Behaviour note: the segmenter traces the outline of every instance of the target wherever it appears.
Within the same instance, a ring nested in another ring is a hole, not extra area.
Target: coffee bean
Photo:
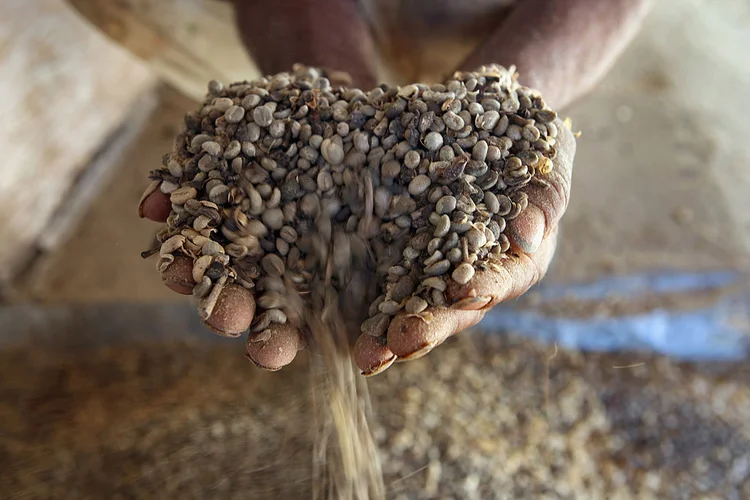
[[[488,145],[486,141],[482,140],[476,143],[473,148],[472,153],[472,158],[477,161],[483,162],[487,159],[488,149]]]
[[[446,126],[447,127],[452,130],[461,130],[465,126],[464,119],[452,111],[449,111],[443,115],[442,119]]]
[[[286,124],[281,120],[273,120],[269,127],[269,135],[274,138],[281,138],[284,134],[286,130]]]
[[[443,259],[425,268],[425,273],[429,276],[436,276],[445,274],[450,268],[451,264],[447,259]]]
[[[395,160],[391,160],[384,163],[381,168],[381,173],[383,180],[388,180],[396,178],[400,174],[401,170],[401,164]]]
[[[421,161],[420,153],[417,151],[412,150],[405,154],[404,161],[404,166],[410,169],[414,169],[418,167]]]
[[[449,214],[455,210],[457,203],[456,197],[450,196],[443,196],[437,201],[436,208],[437,213],[442,214]]]
[[[443,214],[439,217],[438,222],[435,226],[435,229],[433,235],[436,237],[441,237],[446,235],[450,231],[451,227],[451,221],[448,215]]]
[[[222,155],[223,151],[221,146],[217,142],[213,141],[206,141],[200,146],[204,151],[210,155],[216,157]]]
[[[471,280],[475,273],[474,267],[467,263],[462,263],[454,270],[451,276],[453,280],[457,283],[462,285],[467,283]]]
[[[245,109],[242,107],[236,105],[232,105],[228,108],[227,108],[224,114],[224,117],[227,123],[238,123],[242,121],[245,115]]]
[[[432,180],[426,175],[421,174],[417,176],[410,182],[408,190],[410,194],[414,196],[418,196],[425,192],[430,185]]]
[[[425,147],[430,151],[435,151],[441,148],[443,144],[443,137],[440,133],[436,132],[431,132],[426,135],[423,143]]]
[[[495,214],[500,211],[500,203],[496,195],[491,191],[485,191],[483,200],[487,209],[490,213]]]
[[[213,108],[222,113],[223,113],[232,107],[234,103],[232,99],[224,97],[220,97],[213,101]]]
[[[361,326],[361,332],[374,337],[380,337],[386,334],[390,323],[390,319],[388,315],[383,313],[379,313],[364,321]]]
[[[252,114],[253,119],[256,124],[260,127],[264,128],[270,126],[273,121],[273,113],[267,104],[266,105],[260,106],[253,109]]]
[[[398,302],[402,301],[413,293],[415,288],[415,284],[411,277],[407,276],[402,276],[396,283],[393,288],[391,292],[391,296],[392,300]]]
[[[493,130],[498,123],[500,119],[500,115],[498,111],[494,110],[489,110],[482,115],[478,115],[475,121],[476,121],[476,126],[484,130]]]
[[[446,252],[446,257],[448,261],[454,264],[460,262],[463,258],[463,254],[460,248],[452,248]]]
[[[416,296],[412,296],[407,302],[405,308],[405,312],[412,314],[417,314],[422,312],[428,307],[428,303],[423,298]]]
[[[393,300],[387,299],[380,303],[379,307],[379,311],[384,314],[393,315],[400,311],[402,307],[399,303]]]
[[[285,266],[283,261],[278,255],[272,254],[266,254],[261,261],[261,266],[264,271],[271,277],[279,277],[283,275],[285,271]]]
[[[270,229],[275,230],[280,230],[283,226],[284,219],[282,210],[278,208],[274,208],[265,211],[262,215],[262,220],[265,225]]]

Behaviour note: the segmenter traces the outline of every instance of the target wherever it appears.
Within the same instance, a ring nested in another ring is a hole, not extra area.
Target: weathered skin
[[[234,0],[240,31],[248,48],[264,73],[275,73],[287,70],[295,62],[338,69],[350,73],[356,86],[367,88],[377,84],[374,65],[376,46],[411,81],[418,79],[421,73],[439,73],[446,76],[457,70],[472,70],[484,64],[495,63],[519,68],[521,84],[540,90],[552,108],[561,108],[590,89],[603,75],[636,33],[652,0],[289,0]],[[423,59],[430,46],[439,45],[438,53],[447,58],[449,54],[441,48],[467,45],[469,54],[453,66],[443,67],[447,62]],[[425,64],[442,67],[420,68]]]
[[[407,73],[423,46],[441,38],[476,39],[476,43],[457,66],[438,69],[445,77],[457,70],[472,70],[484,64],[495,63],[518,67],[520,83],[538,89],[553,108],[562,108],[591,88],[600,79],[634,36],[651,0],[525,0],[513,3],[506,0],[362,0],[234,0],[243,39],[265,75],[288,70],[297,62],[348,72],[357,87],[370,88],[376,84],[374,62],[376,46]],[[526,186],[530,206],[508,225],[507,233],[511,243],[511,257],[503,261],[498,272],[478,272],[468,284],[447,289],[448,300],[485,296],[488,301],[477,310],[434,309],[431,324],[403,314],[394,318],[389,327],[386,346],[363,334],[354,346],[354,359],[365,375],[377,374],[395,361],[421,357],[446,339],[478,323],[490,308],[503,301],[518,297],[543,278],[555,253],[558,223],[568,205],[575,146],[572,132],[559,121],[558,152],[551,172],[542,176],[550,187]],[[249,345],[248,356],[260,366],[274,371],[291,362],[303,343],[285,324],[272,350]],[[163,211],[143,209],[145,218],[164,222]],[[239,303],[233,306],[245,317],[254,304]],[[156,199],[148,206],[161,207]]]

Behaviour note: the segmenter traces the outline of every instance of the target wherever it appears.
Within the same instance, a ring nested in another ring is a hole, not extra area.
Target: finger
[[[542,242],[535,254],[514,254],[501,261],[499,265],[493,268],[477,271],[471,281],[463,286],[451,281],[445,293],[446,299],[456,307],[462,307],[462,302],[470,304],[467,298],[488,297],[489,301],[482,307],[485,311],[501,302],[521,296],[542,279],[546,273],[554,256],[557,240],[557,225],[552,231]]]
[[[597,83],[634,37],[650,7],[651,0],[615,0],[604,2],[597,0],[526,0],[518,5],[485,42],[462,63],[461,69],[472,70],[482,65],[494,63],[517,67],[523,84],[539,90],[549,104],[556,108],[562,108],[587,91]]]
[[[192,276],[193,264],[193,260],[187,256],[181,255],[176,255],[174,260],[161,274],[162,281],[166,286],[177,293],[184,295],[191,295],[195,284]]]
[[[155,222],[165,223],[172,210],[172,206],[169,195],[162,193],[159,189],[159,182],[154,182],[145,191],[139,203],[138,209],[138,213],[141,218],[146,218]]]
[[[478,323],[486,312],[482,310],[458,310],[442,307],[427,309],[432,316],[429,321],[415,315],[410,315],[403,313],[396,316],[390,324],[387,335],[387,345],[391,352],[400,359],[408,360],[422,357],[455,333],[471,327]]]
[[[451,305],[446,308],[429,308],[426,315],[429,321],[414,315],[401,313],[394,318],[389,327],[387,337],[389,350],[400,359],[415,359],[423,356],[442,343],[448,338],[479,323],[488,310],[500,302],[521,295],[542,278],[548,268],[554,254],[557,230],[553,230],[552,234],[546,238],[536,253],[530,256],[525,254],[506,258],[496,270],[478,270],[469,283],[462,285],[451,283],[446,291],[446,298]]]
[[[567,208],[569,200],[574,157],[576,149],[576,144],[571,130],[558,119],[554,122],[558,129],[558,133],[556,146],[557,154],[552,162],[553,168],[547,173],[537,172],[536,176],[544,182],[544,184],[529,183],[523,190],[528,197],[528,206],[514,219],[508,221],[506,233],[514,249],[527,253],[533,253],[537,251],[543,239],[556,227]]]
[[[246,345],[246,356],[259,367],[271,371],[277,371],[292,362],[303,345],[300,330],[289,322],[284,324],[274,324],[270,327],[268,332],[249,336]]]
[[[254,298],[250,291],[237,284],[230,284],[222,289],[209,317],[202,320],[203,325],[209,330],[217,335],[229,337],[237,337],[249,329],[255,314],[256,306]],[[174,260],[162,273],[162,280],[167,287],[180,294],[191,295],[195,284],[193,277],[193,260],[189,257],[182,255],[177,255]]]
[[[381,339],[363,333],[358,338],[353,348],[353,356],[356,364],[365,376],[370,376],[378,374],[388,368],[396,359],[395,355]]]
[[[352,0],[332,0],[322,3],[318,0],[234,0],[238,27],[243,41],[263,73],[274,74],[291,70],[293,65],[298,63],[316,67],[324,67],[350,73],[355,86],[372,89],[376,84],[375,73],[373,64],[375,51],[369,30],[359,13],[356,2]]]
[[[206,319],[202,319],[203,325],[212,332],[218,335],[228,337],[238,337],[249,329],[254,317],[256,306],[254,298],[251,292],[242,286],[235,284],[231,284],[223,288],[211,313]]]

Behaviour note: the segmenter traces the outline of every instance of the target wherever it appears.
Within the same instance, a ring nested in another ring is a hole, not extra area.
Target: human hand
[[[499,64],[506,67],[515,66],[519,71],[521,84],[539,90],[553,109],[560,109],[587,92],[599,81],[636,34],[653,0],[516,0],[487,39],[457,68],[445,68],[447,75],[456,70],[470,71],[485,64]],[[238,28],[243,41],[263,74],[273,74],[287,70],[297,63],[338,70],[351,75],[353,86],[368,90],[376,85],[375,46],[370,29],[357,0],[231,0],[235,7]],[[471,8],[472,0],[441,0],[437,3],[457,2]],[[495,6],[483,0],[482,5],[491,13]],[[436,0],[424,0],[425,8],[429,8]],[[440,31],[441,26],[436,24],[431,31]],[[410,13],[420,11],[413,4]],[[378,1],[374,0],[374,8],[378,9]]]
[[[425,354],[449,337],[478,323],[489,309],[502,301],[518,297],[543,278],[554,254],[558,224],[568,205],[573,161],[575,154],[575,140],[569,128],[558,119],[555,123],[558,129],[557,154],[552,162],[552,169],[544,174],[537,172],[538,182],[526,185],[523,189],[529,204],[516,218],[509,221],[505,233],[509,240],[511,249],[495,270],[478,271],[469,283],[461,286],[452,281],[446,291],[446,300],[453,307],[429,308],[434,319],[428,324],[403,312],[394,318],[389,327],[386,345],[366,333],[361,334],[354,346],[354,358],[363,373],[370,375],[382,371],[397,359],[404,360],[417,358]],[[230,285],[223,292],[210,318],[204,322],[209,329],[224,336],[239,336],[248,328],[255,314],[255,297],[245,288]],[[273,325],[274,330],[267,342],[248,343],[248,354],[255,363],[266,369],[276,370],[291,362],[303,344],[300,333],[290,322],[283,325]],[[177,293],[190,295],[195,285],[193,274],[193,259],[178,255],[175,260],[161,275],[165,285]],[[171,211],[169,197],[157,189],[144,197],[140,207],[141,216],[157,222],[165,222]],[[465,298],[475,299],[461,302]]]
[[[471,214],[478,210],[477,214],[484,213],[479,220],[487,222],[489,214],[498,214],[497,224],[494,230],[496,236],[489,234],[490,228],[478,230],[485,232],[487,240],[482,243],[469,243],[477,239],[473,237],[462,238],[463,244],[476,245],[471,252],[465,245],[459,252],[458,259],[471,264],[478,255],[474,253],[487,242],[499,251],[494,259],[486,260],[487,265],[473,267],[480,270],[475,274],[472,270],[473,277],[458,278],[454,271],[453,275],[455,280],[439,281],[448,285],[444,299],[429,304],[447,304],[431,307],[417,315],[402,313],[395,317],[385,338],[369,330],[366,324],[362,324],[363,333],[355,345],[354,352],[355,359],[365,374],[373,374],[383,370],[396,359],[411,359],[423,355],[451,335],[471,326],[480,320],[486,311],[499,302],[522,294],[543,276],[553,255],[558,222],[565,210],[569,199],[572,162],[575,152],[575,142],[568,126],[547,113],[547,117],[537,124],[544,132],[546,138],[541,143],[546,156],[536,156],[540,162],[543,160],[547,163],[539,163],[534,175],[533,165],[529,167],[534,177],[523,182],[509,198],[502,196],[508,204],[506,208],[502,208],[497,198],[493,209],[487,197],[493,191],[484,191],[485,201],[477,200],[478,208],[459,208],[455,215],[466,213]],[[201,282],[210,278],[207,285],[220,279],[226,279],[223,266],[229,264],[229,256],[223,253],[227,252],[236,258],[242,258],[227,247],[208,239],[210,232],[200,236],[197,231],[202,229],[211,220],[221,220],[215,204],[204,205],[195,199],[196,188],[186,181],[182,173],[170,173],[178,170],[182,172],[181,164],[173,160],[168,160],[169,168],[152,173],[155,180],[139,205],[140,215],[158,222],[164,222],[170,217],[169,227],[179,227],[177,220],[172,218],[186,215],[185,209],[189,210],[195,220],[190,219],[186,222],[196,228],[182,231],[180,237],[168,232],[161,239],[159,264],[165,284],[177,293],[188,294],[194,293],[198,297],[206,297],[205,293],[199,292]],[[222,288],[225,283],[219,283],[211,289],[211,297],[216,291],[216,300],[201,300],[200,307],[204,323],[209,329],[221,335],[233,337],[239,336],[249,328],[254,318],[256,299],[260,308],[268,310],[263,316],[268,316],[270,308],[283,315],[282,308],[286,313],[303,310],[293,304],[294,294],[284,294],[286,302],[265,303],[272,297],[266,294],[275,290],[281,292],[297,289],[297,285],[292,285],[293,289],[285,288],[292,283],[285,284],[280,280],[276,280],[277,284],[273,288],[269,288],[273,279],[261,278],[258,284],[263,296],[258,300],[252,293],[256,290],[251,283],[248,288],[233,284]],[[298,349],[303,345],[302,334],[294,325],[301,325],[300,320],[291,318],[288,322],[284,319],[258,328],[262,329],[268,327],[268,331],[264,333],[262,341],[258,341],[257,335],[251,335],[248,345],[248,355],[257,364],[268,369],[277,369],[292,361]],[[346,281],[346,294],[349,304],[361,304],[366,307],[375,297],[365,295],[357,297],[357,293],[367,292],[371,286],[364,284],[372,280],[372,273],[360,281]],[[284,271],[284,261],[271,251],[258,263],[270,277],[275,276],[292,278],[296,275],[294,271],[290,274]],[[241,224],[228,231],[237,231],[241,226],[250,231],[254,224],[267,233],[268,224],[272,224],[271,219],[267,221],[261,205],[255,214],[263,218],[263,224],[258,220],[251,220],[245,216],[244,223],[234,215],[226,223]],[[461,203],[471,202],[465,194],[459,195],[457,189],[472,189],[460,187],[460,183],[454,183],[449,180],[450,188],[445,185],[437,191],[439,196],[451,192],[458,197]],[[484,165],[485,172],[490,164],[493,169],[504,168],[505,162],[498,164],[496,160],[488,161],[487,165],[474,161],[475,167]],[[415,201],[417,208],[421,202],[440,213],[449,213],[454,210],[449,208],[449,212],[444,212],[429,203],[425,195]],[[359,331],[358,325],[368,316],[363,310],[352,318],[355,322],[355,331]],[[352,267],[360,272],[366,272],[362,266],[353,262],[349,264],[345,263],[335,264],[337,268]],[[426,215],[419,215],[421,211],[410,207],[411,218],[419,223]],[[387,252],[382,256],[386,261],[378,261],[379,267],[389,268],[396,263],[391,263]],[[238,270],[237,278],[242,278],[242,262],[251,264],[255,261],[235,260]],[[385,227],[391,215],[385,214],[386,218],[382,221],[374,220],[375,228]],[[184,187],[179,191],[175,191],[176,187],[174,177],[181,178]],[[221,231],[233,242],[238,240],[226,232],[227,227],[222,224]],[[449,174],[436,173],[431,174],[432,182],[439,182],[440,176]],[[497,181],[497,176],[494,182],[480,189],[490,190]],[[292,216],[289,223],[296,227],[298,218]],[[373,234],[367,230],[361,235],[372,234],[379,241],[378,230]],[[506,170],[502,177],[510,182],[508,175],[515,176]],[[364,254],[358,251],[351,254],[345,253],[347,260],[351,256]],[[523,166],[518,158],[509,158],[507,166],[510,166],[510,160],[517,160],[519,167]],[[172,192],[171,199],[158,188]],[[496,132],[500,138],[510,141],[509,137],[501,137],[505,132]],[[403,299],[397,298],[394,290],[393,300],[400,301],[403,308]],[[467,182],[474,182],[474,176],[469,177],[467,166]],[[451,257],[434,254],[437,259],[446,258],[455,259]],[[211,304],[211,310],[203,311],[206,303]],[[358,176],[357,171],[348,169],[347,173]],[[271,268],[269,264],[274,258],[278,263]],[[530,109],[524,107],[521,111],[525,113],[532,113]],[[169,189],[166,183],[162,185],[162,178],[173,186]],[[251,248],[252,242],[249,238],[244,244]],[[228,208],[220,208],[230,218]],[[427,166],[421,166],[419,172],[426,172]],[[366,168],[365,180],[372,173]],[[201,216],[205,219],[203,224],[198,228]],[[497,197],[507,188],[500,187]],[[508,135],[512,134],[505,118]],[[417,236],[425,235],[424,230],[419,230]],[[494,146],[496,154],[500,155],[500,149]],[[395,252],[401,260],[401,249]],[[485,174],[478,174],[480,179],[486,179]],[[244,188],[254,192],[252,185]],[[390,285],[386,297],[390,300]],[[371,209],[365,209],[365,214],[372,213]],[[223,264],[216,259],[225,257]],[[457,158],[458,164],[454,160],[453,165],[459,165],[461,161]],[[414,248],[422,248],[418,244],[414,242]],[[522,176],[527,176],[525,165]],[[441,239],[437,238],[438,245],[442,245]],[[192,195],[188,195],[186,190],[192,190]],[[450,233],[458,240],[457,233]],[[403,266],[410,266],[408,259]],[[217,143],[213,143],[214,148],[220,147]],[[212,261],[211,270],[206,268]],[[523,119],[514,115],[514,120]],[[408,175],[409,170],[405,170],[403,175]],[[369,335],[378,335],[378,340]],[[211,245],[215,246],[217,250],[211,250]],[[505,105],[511,100],[503,100]],[[441,191],[448,188],[454,191]],[[423,302],[422,308],[429,305]],[[201,267],[200,262],[207,259]],[[333,258],[337,255],[334,248]],[[259,276],[253,275],[252,281]],[[525,99],[529,97],[523,96],[521,102]],[[277,285],[283,288],[276,290]],[[188,237],[193,241],[185,241]],[[201,242],[194,238],[202,238]],[[405,299],[409,295],[401,295]],[[538,129],[531,127],[535,130],[538,135]],[[520,128],[515,131],[520,134]],[[446,134],[446,140],[451,138]],[[413,192],[415,196],[421,193]],[[461,196],[466,200],[461,202]],[[306,213],[306,208],[300,208]],[[307,234],[304,229],[301,234]],[[194,261],[200,255],[204,256]],[[439,300],[433,297],[432,301]],[[426,192],[423,188],[421,194]],[[386,175],[384,169],[382,175]],[[437,294],[442,297],[442,293]]]
[[[514,64],[519,70],[521,83],[540,90],[546,101],[554,107],[566,105],[590,89],[604,74],[634,35],[650,5],[650,0],[617,0],[613,2],[601,2],[586,0],[528,0],[516,7],[497,30],[460,65],[463,70],[491,62]],[[443,308],[432,310],[433,320],[429,324],[403,313],[392,320],[389,327],[386,346],[366,333],[359,337],[354,348],[355,361],[365,374],[377,374],[396,360],[415,359],[425,355],[448,338],[477,324],[491,308],[501,302],[521,296],[544,277],[553,258],[557,242],[558,224],[567,207],[576,145],[570,129],[558,121],[559,136],[553,168],[548,174],[540,176],[549,186],[529,185],[524,190],[528,196],[529,205],[518,217],[508,223],[507,233],[512,247],[508,258],[502,261],[499,270],[478,272],[467,285],[450,284],[446,292],[447,303],[460,303],[463,298],[482,297],[487,300],[467,301],[464,308]],[[530,19],[536,20],[531,33],[518,29]]]
[[[576,145],[572,130],[558,119],[555,123],[558,129],[557,154],[548,173],[537,172],[537,178],[543,182],[526,185],[522,190],[528,197],[528,206],[514,219],[508,221],[505,233],[509,240],[511,247],[505,259],[499,261],[496,269],[478,270],[468,283],[461,285],[451,281],[445,293],[447,303],[453,306],[428,309],[433,319],[428,323],[404,312],[400,313],[391,321],[387,335],[387,344],[383,345],[379,340],[365,333],[360,335],[354,346],[355,362],[365,375],[373,375],[383,371],[395,361],[415,359],[425,355],[448,338],[477,324],[489,310],[501,302],[521,296],[544,277],[553,258],[557,242],[558,224],[566,210],[570,195],[571,178]]]
[[[423,355],[452,335],[476,324],[490,308],[498,303],[521,295],[543,277],[554,254],[558,223],[568,204],[575,142],[569,129],[558,122],[557,154],[551,172],[539,177],[547,182],[547,186],[531,185],[526,187],[529,205],[518,218],[510,222],[506,231],[511,244],[510,256],[501,262],[498,271],[479,271],[469,284],[461,286],[454,284],[445,292],[449,303],[464,298],[474,298],[451,307],[432,310],[433,320],[429,325],[405,315],[398,316],[391,323],[386,346],[368,335],[362,335],[353,347],[355,360],[365,374],[375,374],[386,368],[396,359],[412,359]],[[226,289],[207,325],[213,331],[235,337],[247,328],[255,313],[255,300],[248,291],[238,286]],[[277,326],[267,343],[248,343],[248,355],[259,366],[274,370],[291,362],[303,344],[299,331],[287,324]],[[373,75],[365,62],[352,69],[353,55],[345,53],[353,45],[339,43],[331,55],[333,63],[317,63],[330,68],[344,68],[358,76],[355,82],[367,81]],[[175,291],[188,294],[194,284],[189,274],[193,263],[177,261],[164,273],[165,283]],[[164,220],[169,212],[167,205],[158,192],[143,204],[143,215],[154,220]],[[572,65],[560,63],[546,72],[529,70],[537,81],[557,82],[556,77],[564,77]],[[570,85],[547,86],[559,102],[571,98]],[[492,47],[497,46],[497,40],[490,40],[469,58],[466,64],[476,58],[491,57]],[[267,55],[274,64],[285,65],[285,53],[291,57],[282,43],[275,45],[275,56]],[[291,45],[316,54],[310,57],[321,58],[325,50],[315,51],[315,45],[298,42]],[[366,31],[345,32],[344,36],[366,37]],[[521,53],[533,52],[534,45],[518,48]],[[278,8],[290,8],[290,4],[305,4],[305,2],[287,2]],[[331,37],[322,37],[322,46],[328,45]],[[291,16],[291,25],[300,20]]]

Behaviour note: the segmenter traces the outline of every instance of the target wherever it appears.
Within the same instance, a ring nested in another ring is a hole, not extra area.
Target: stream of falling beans
[[[371,270],[372,264],[365,259],[347,259],[335,265],[333,241],[329,241],[326,265],[317,267],[321,271],[314,274],[310,284],[309,292],[304,298],[294,291],[287,291],[287,306],[293,315],[301,318],[312,356],[311,391],[313,399],[314,423],[313,476],[312,491],[314,499],[385,499],[385,494],[379,453],[369,428],[370,400],[366,382],[352,362],[350,351],[353,338],[371,300],[377,293],[377,278]],[[338,277],[345,285],[341,292],[331,285],[331,277]]]
[[[310,324],[311,335],[316,345],[316,359],[313,363],[312,390],[316,423],[313,465],[313,499],[385,499],[385,493],[379,454],[368,425],[370,401],[365,380],[354,368],[349,351],[346,332],[335,308],[331,307],[326,318]]]

